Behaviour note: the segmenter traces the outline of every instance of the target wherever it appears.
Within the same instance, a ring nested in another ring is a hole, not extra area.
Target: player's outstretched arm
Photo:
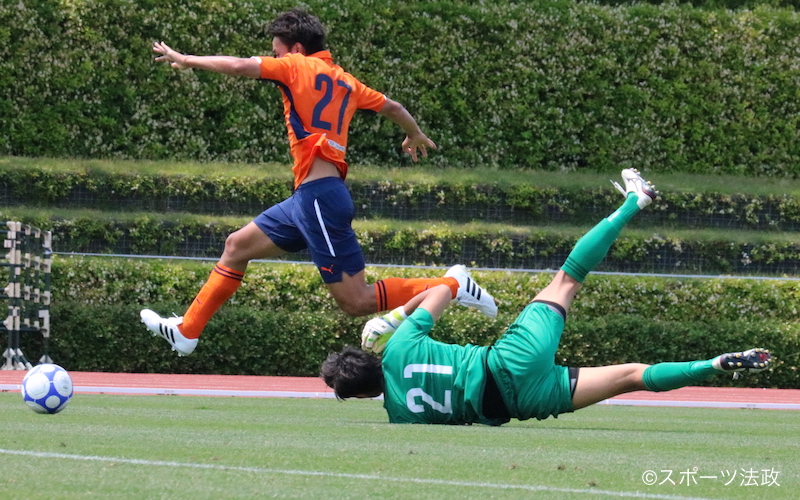
[[[413,313],[419,306],[429,312],[436,322],[452,299],[452,292],[448,286],[443,284],[426,290],[415,296],[404,305],[382,316],[373,318],[366,323],[361,335],[361,347],[365,350],[377,352],[381,352],[389,338],[409,315]]]
[[[399,307],[396,311],[402,310],[404,318],[410,315],[419,307],[421,307],[429,312],[434,320],[438,320],[443,312],[453,299],[451,289],[446,285],[440,284],[421,292],[413,297],[403,306]],[[388,314],[395,313],[393,311]]]
[[[229,56],[198,56],[179,53],[171,48],[163,42],[154,42],[153,51],[158,54],[154,61],[167,62],[173,68],[182,70],[193,69],[200,69],[235,76],[240,76],[252,78],[261,78],[260,62],[254,58],[241,58]]]
[[[425,309],[433,317],[434,321],[438,320],[452,300],[452,291],[447,285],[441,284],[422,292],[413,298],[406,304],[404,310],[409,316],[415,309],[420,308]]]
[[[403,142],[402,147],[404,153],[409,154],[414,162],[418,162],[418,151],[424,157],[428,157],[427,148],[437,149],[436,144],[422,132],[416,121],[403,105],[398,102],[387,98],[383,107],[379,113],[388,118],[403,129],[407,136]]]

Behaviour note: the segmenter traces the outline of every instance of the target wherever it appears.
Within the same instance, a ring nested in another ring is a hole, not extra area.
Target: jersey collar
[[[333,60],[330,51],[326,50],[322,50],[309,55],[307,56],[309,57],[313,57],[318,58],[324,61],[330,65],[334,65]]]

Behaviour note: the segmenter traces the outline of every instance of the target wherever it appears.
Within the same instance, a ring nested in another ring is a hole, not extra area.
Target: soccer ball
[[[32,410],[38,413],[58,413],[66,407],[73,395],[73,383],[67,371],[57,364],[39,364],[27,372],[22,382],[21,391],[24,400]]]

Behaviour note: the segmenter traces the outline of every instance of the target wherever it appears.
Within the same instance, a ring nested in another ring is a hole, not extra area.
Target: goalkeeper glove
[[[404,311],[404,307],[401,306],[382,316],[373,318],[366,323],[361,336],[362,340],[361,345],[362,349],[379,353],[383,350],[388,340],[400,325],[407,317]]]

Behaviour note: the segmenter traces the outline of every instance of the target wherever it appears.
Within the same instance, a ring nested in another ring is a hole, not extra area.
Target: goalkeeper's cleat
[[[712,361],[712,366],[717,369],[726,372],[734,374],[734,379],[738,378],[740,373],[746,371],[753,373],[757,373],[770,368],[772,356],[769,350],[759,348],[755,348],[743,352],[727,353],[719,356]]]
[[[376,317],[371,319],[366,323],[361,336],[361,346],[363,350],[379,353],[383,350],[388,340],[397,328],[393,326],[382,317]]]
[[[450,268],[445,275],[445,277],[451,277],[456,279],[459,285],[458,291],[455,300],[462,306],[474,308],[489,317],[496,317],[498,310],[494,298],[484,289],[475,283],[465,265],[457,265]]]
[[[188,339],[181,333],[178,327],[183,321],[182,317],[163,318],[153,311],[149,309],[143,309],[140,313],[142,323],[156,336],[160,336],[168,341],[174,351],[177,351],[179,356],[185,356],[191,354],[197,346],[198,339]]]
[[[625,185],[625,189],[618,183],[612,180],[614,187],[626,197],[631,193],[637,194],[637,204],[641,210],[649,205],[657,198],[658,194],[654,186],[643,178],[636,169],[624,169],[621,173]]]

